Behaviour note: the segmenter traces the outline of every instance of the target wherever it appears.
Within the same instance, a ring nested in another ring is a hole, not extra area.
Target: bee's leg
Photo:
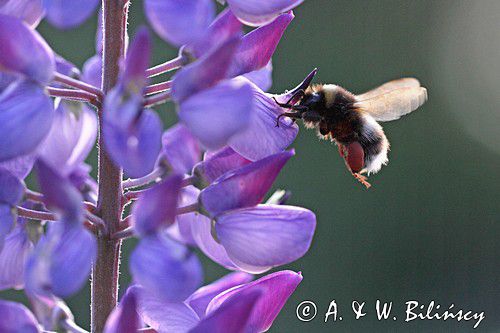
[[[276,123],[275,127],[279,127],[279,122],[282,117],[287,117],[292,119],[295,121],[296,119],[300,119],[302,118],[300,113],[298,112],[287,112],[280,114],[276,119]]]
[[[369,187],[370,189],[371,185],[367,180],[367,177],[360,174],[361,173],[356,173],[351,171],[351,172],[354,177],[355,178],[368,189]]]

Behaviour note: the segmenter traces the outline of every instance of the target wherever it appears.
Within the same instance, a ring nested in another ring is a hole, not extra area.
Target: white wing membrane
[[[359,101],[372,98],[400,88],[420,87],[420,82],[415,78],[400,78],[402,79],[397,79],[386,83],[371,90],[362,94],[357,95]]]
[[[358,102],[353,103],[355,107],[371,115],[376,121],[390,121],[398,119],[402,116],[407,114],[415,110],[427,101],[427,90],[424,88],[419,86],[417,87],[405,87],[389,91],[372,97],[368,99],[361,99],[359,95],[357,98]],[[380,86],[377,90],[384,86]]]

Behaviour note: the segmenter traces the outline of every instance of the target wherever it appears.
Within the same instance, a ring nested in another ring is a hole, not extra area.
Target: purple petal
[[[135,224],[135,230],[142,236],[152,234],[156,232],[163,226],[171,225],[175,219],[178,199],[183,177],[180,175],[172,175],[164,181],[145,191],[139,198],[133,207],[132,214]]]
[[[207,312],[212,313],[217,311],[230,302],[233,304],[240,302],[244,302],[249,292],[259,290],[262,296],[259,298],[257,303],[252,312],[251,317],[248,322],[248,331],[255,332],[263,332],[268,330],[284,305],[296,288],[302,279],[301,274],[290,271],[280,271],[263,277],[255,281],[227,291],[214,298],[208,307]]]
[[[242,24],[233,14],[229,9],[226,9],[217,16],[203,36],[193,43],[186,45],[185,50],[197,59],[201,57],[236,35],[240,35],[242,30]]]
[[[195,254],[190,252],[186,247],[167,238],[161,239],[154,236],[150,236],[142,239],[132,254],[130,260],[130,270],[133,276],[135,282],[144,287],[146,291],[158,297],[162,300],[168,302],[182,301],[192,293],[203,281],[201,264]]]
[[[154,295],[144,290],[144,288],[135,286],[131,288],[139,295],[139,306],[138,311],[143,321],[154,329],[159,333],[168,333],[172,332],[181,333],[187,332],[198,323],[199,319],[195,312],[187,305],[183,302],[164,302]]]
[[[101,87],[102,67],[102,59],[100,55],[95,55],[90,58],[84,63],[83,68],[82,79],[83,81],[96,87]]]
[[[73,224],[79,224],[83,222],[83,198],[76,188],[71,184],[69,180],[58,173],[43,160],[39,159],[36,163],[36,170],[41,191],[44,195],[44,203],[50,208],[61,214],[64,221]]]
[[[24,272],[27,259],[33,249],[33,245],[29,239],[24,225],[18,224],[16,227],[5,239],[3,250],[0,251],[0,267],[3,267],[0,271],[0,290],[13,288],[16,289],[21,289],[24,285]]]
[[[41,332],[40,327],[39,327],[34,315],[23,305],[19,303],[1,300],[0,301],[0,316],[3,320],[0,320],[0,332],[5,333],[36,333]]]
[[[2,133],[2,139],[0,142],[0,161],[4,161],[30,153],[40,144],[48,133],[50,129],[54,112],[52,102],[50,99],[36,83],[24,82],[19,82],[9,86],[0,96],[0,133]]]
[[[191,226],[193,223],[197,223],[199,214],[200,213],[194,212],[191,213],[183,214],[176,216],[176,223],[171,226],[167,231],[170,236],[181,243],[191,245],[196,245],[192,235]],[[193,186],[190,186],[182,188],[178,205],[180,207],[191,205],[197,203],[200,190]]]
[[[258,26],[270,23],[280,14],[288,11],[294,8],[304,1],[302,0],[276,0],[272,1],[262,0],[227,0],[228,5],[237,17],[244,23],[251,26]]]
[[[202,333],[209,332],[214,333],[237,332],[259,332],[253,329],[251,319],[256,308],[264,292],[256,289],[242,291],[241,297],[229,299],[218,307],[218,308],[210,313],[204,318],[200,322],[190,333]]]
[[[70,29],[78,26],[91,16],[100,2],[99,0],[88,0],[84,1],[78,0],[43,0],[44,6],[46,10],[47,19],[51,24],[60,29]]]
[[[68,175],[83,163],[95,144],[97,133],[97,119],[95,113],[83,103],[66,101],[61,100],[55,112],[55,116],[49,134],[38,150],[40,156],[63,175]]]
[[[139,327],[139,321],[138,314],[136,310],[137,306],[137,298],[133,289],[129,289],[123,297],[119,305],[116,307],[108,318],[105,326],[104,333],[136,333]]]
[[[214,150],[227,144],[228,140],[237,133],[243,131],[247,126],[253,110],[252,90],[248,83],[238,80],[232,80],[223,82],[216,86],[201,92],[184,101],[179,107],[179,117],[184,124],[190,129],[191,133],[197,137],[204,146]]]
[[[208,185],[214,181],[219,177],[225,173],[232,170],[238,169],[252,162],[235,152],[232,148],[226,147],[216,152],[209,157],[204,159],[204,161],[196,165],[194,172],[197,176],[204,180]]]
[[[24,194],[25,188],[24,183],[21,181],[14,175],[6,169],[0,168],[0,202],[3,203],[9,204],[14,207],[22,198]]]
[[[236,286],[250,282],[253,278],[253,275],[247,273],[241,272],[235,272],[227,275],[216,281],[208,285],[204,286],[199,289],[188,298],[186,302],[198,315],[201,318],[205,316],[206,309],[212,299],[219,294],[226,290]]]
[[[0,202],[0,249],[1,251],[4,245],[4,240],[7,235],[12,229],[16,220],[16,218],[15,213],[10,205],[6,204]]]
[[[252,84],[254,96],[255,112],[253,112],[248,127],[243,131],[232,137],[229,146],[243,156],[251,160],[258,160],[270,155],[280,152],[287,148],[294,140],[298,132],[298,126],[288,119],[281,119],[278,127],[276,127],[277,117],[283,112],[273,99],[256,86]]]
[[[72,63],[68,61],[62,57],[56,54],[55,55],[56,71],[64,75],[72,77],[77,77],[80,73],[77,67]]]
[[[233,60],[233,56],[240,43],[240,39],[237,35],[218,47],[195,62],[185,67],[181,70],[173,77],[172,94],[173,99],[177,102],[181,102],[187,98],[205,89],[212,87],[225,78],[230,65]]]
[[[44,14],[44,9],[42,4],[42,0],[6,0],[0,3],[0,13],[5,15],[12,16],[16,17],[24,21],[29,25],[33,27],[37,26]]]
[[[182,174],[190,173],[194,165],[200,160],[201,154],[201,149],[197,140],[185,126],[181,124],[177,124],[166,131],[162,137],[162,147],[163,145],[162,153],[166,158],[169,164],[173,169],[175,171]]]
[[[53,76],[55,69],[55,64],[54,55],[51,49],[39,34],[22,21],[14,17],[7,16],[0,14],[0,55],[0,68],[5,71],[23,75],[42,84],[46,84],[50,82]]]
[[[44,295],[49,296],[53,294],[59,297],[66,297],[70,296],[79,290],[85,283],[88,279],[96,253],[97,247],[96,241],[93,236],[86,229],[81,226],[70,226],[60,223],[54,223],[49,225],[48,233],[42,237],[35,247],[33,254],[28,261],[25,274],[26,289],[30,292],[42,296]]]
[[[197,245],[202,252],[208,257],[217,263],[226,268],[232,270],[238,269],[238,267],[232,262],[223,246],[216,241],[215,242],[214,237],[212,231],[211,220],[207,217],[198,213],[197,217],[198,219],[191,224],[191,229],[193,237]]]
[[[179,46],[196,40],[202,36],[214,18],[215,12],[215,5],[212,0],[185,0],[181,1],[175,0],[144,0],[144,9],[147,17],[154,30],[165,40],[177,46]]]
[[[253,208],[248,208],[232,211],[222,215],[218,218],[215,227],[219,240],[226,250],[229,257],[241,268],[249,272],[267,267],[273,267],[289,263],[296,260],[304,255],[310,247],[316,224],[315,214],[306,209],[297,207],[280,205],[260,205]]]
[[[310,85],[317,72],[317,69],[315,69],[309,73],[302,82],[298,84],[295,88],[283,94],[279,95],[275,95],[273,96],[278,102],[283,103],[289,103],[293,104],[297,103],[302,96],[302,95],[298,94],[298,92],[302,90],[305,91]]]
[[[282,14],[271,23],[265,26],[256,29],[244,36],[238,49],[234,57],[234,59],[228,74],[229,77],[233,77],[260,69],[268,64],[285,30],[294,17],[293,13]]]
[[[20,179],[24,179],[30,172],[33,166],[34,162],[36,158],[34,154],[29,154],[5,161],[0,163],[0,167],[11,172],[15,176]]]
[[[243,75],[263,91],[267,91],[271,88],[272,84],[272,69],[273,69],[271,60],[268,64],[260,69],[249,72]]]
[[[105,143],[107,150],[115,162],[122,167],[127,175],[134,178],[140,178],[152,172],[161,149],[161,143],[162,127],[161,120],[155,112],[148,109],[143,110],[140,116],[135,119],[126,119],[128,113],[134,112],[134,110],[126,109],[116,109],[116,112],[105,114],[103,132]],[[115,117],[123,117],[118,119]]]
[[[144,87],[148,82],[146,72],[149,66],[152,44],[148,29],[142,26],[137,32],[130,46],[125,60],[124,69],[120,79],[126,90],[132,94],[141,94]]]
[[[0,72],[0,94],[7,88],[17,80],[19,78],[15,75],[10,73]]]
[[[261,202],[281,170],[288,160],[295,154],[293,150],[273,155],[228,173],[219,178],[211,185],[204,189],[201,193],[200,198],[204,207],[212,216],[216,216],[226,211],[246,207],[254,206]]]

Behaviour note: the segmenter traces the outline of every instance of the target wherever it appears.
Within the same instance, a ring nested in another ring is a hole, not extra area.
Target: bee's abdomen
[[[365,165],[362,172],[375,173],[379,171],[383,165],[387,164],[388,158],[389,143],[381,126],[369,116],[367,116],[360,132],[359,141],[364,151],[364,161]]]

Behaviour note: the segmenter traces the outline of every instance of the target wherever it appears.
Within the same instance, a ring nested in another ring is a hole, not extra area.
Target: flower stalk
[[[102,135],[103,112],[101,108],[98,113],[100,130],[99,137],[98,172],[98,212],[106,225],[106,232],[98,233],[97,238],[98,247],[97,258],[92,271],[91,300],[91,332],[102,332],[108,317],[117,304],[121,240],[110,237],[118,230],[121,219],[122,203],[122,170],[114,164],[105,148]],[[102,91],[106,94],[114,87],[118,79],[120,59],[125,53],[126,28],[128,5],[121,0],[104,0],[102,4],[103,26],[103,64]]]

